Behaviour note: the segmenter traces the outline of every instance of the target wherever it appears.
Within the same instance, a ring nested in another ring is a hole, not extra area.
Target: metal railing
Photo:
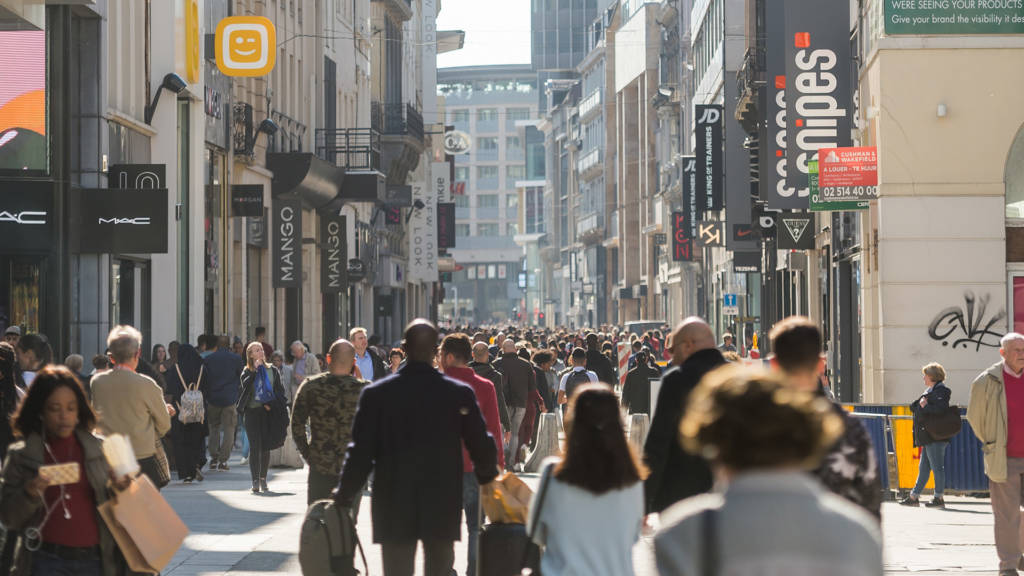
[[[406,134],[421,141],[424,136],[424,127],[422,115],[417,109],[410,104],[404,103],[385,103],[374,100],[371,104],[371,127],[384,135]]]
[[[347,129],[316,129],[316,153],[318,157],[333,164],[351,169],[379,170],[381,162],[381,148],[380,133],[370,128],[351,128]]]

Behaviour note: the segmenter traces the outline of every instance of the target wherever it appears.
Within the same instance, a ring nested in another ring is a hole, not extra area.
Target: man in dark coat
[[[599,381],[610,385],[615,386],[617,382],[615,371],[609,359],[602,353],[598,335],[590,332],[586,337],[587,352],[586,361],[586,369],[595,373],[598,377]]]
[[[636,366],[628,372],[622,391],[621,403],[627,410],[629,414],[650,414],[651,405],[650,390],[650,380],[661,376],[659,369],[649,366],[648,351],[641,351],[636,356]]]
[[[513,340],[507,338],[502,345],[501,371],[505,380],[511,424],[510,450],[506,452],[506,468],[511,470],[516,463],[518,455],[516,448],[519,444],[519,431],[526,416],[529,399],[536,393],[536,377],[531,363],[519,357]]]
[[[644,448],[645,460],[651,472],[645,483],[645,496],[648,513],[661,512],[679,500],[709,491],[712,485],[711,471],[706,461],[683,450],[678,440],[680,422],[685,411],[689,395],[705,375],[725,362],[709,326],[700,318],[692,317],[683,321],[673,334],[672,343],[673,363],[678,366],[662,377],[655,413]]]
[[[487,344],[483,342],[478,342],[473,345],[473,360],[468,365],[478,375],[492,382],[496,392],[502,429],[507,436],[510,429],[510,421],[503,375],[493,367],[489,360],[489,350]]]
[[[438,344],[438,330],[427,320],[415,320],[405,329],[404,340],[409,363],[397,373],[364,388],[354,420],[352,434],[335,499],[340,506],[351,508],[372,470],[375,476],[372,499],[373,541],[382,545],[383,569],[385,576],[412,576],[418,541],[423,541],[426,576],[449,576],[454,562],[454,541],[459,540],[463,492],[463,445],[467,449],[480,485],[487,491],[498,472],[494,439],[489,434],[472,388],[439,373],[433,366]]]

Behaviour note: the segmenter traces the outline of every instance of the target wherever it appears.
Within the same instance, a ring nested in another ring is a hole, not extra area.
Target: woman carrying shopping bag
[[[280,374],[273,365],[267,363],[262,345],[258,342],[253,342],[246,348],[246,367],[241,376],[240,392],[237,408],[244,416],[245,427],[250,444],[249,463],[252,482],[252,493],[269,492],[267,480],[271,449],[281,445],[277,440],[279,424],[276,420],[286,397]],[[287,427],[287,409],[285,409],[285,430]]]
[[[15,432],[23,439],[10,447],[0,483],[0,522],[19,537],[12,574],[20,576],[114,576],[122,573],[124,568],[113,537],[96,509],[110,497],[113,476],[102,449],[102,440],[91,433],[96,423],[96,417],[79,382],[71,371],[61,366],[48,366],[38,372],[13,421]],[[125,489],[131,482],[126,476],[115,483],[118,489]]]

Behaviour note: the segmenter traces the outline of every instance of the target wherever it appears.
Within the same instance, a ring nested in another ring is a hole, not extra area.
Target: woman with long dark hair
[[[644,514],[643,483],[646,471],[624,435],[618,401],[613,390],[605,384],[588,384],[579,387],[571,399],[565,422],[566,436],[564,460],[548,462],[543,469],[541,484],[531,504],[529,528],[537,544],[545,547],[541,561],[541,573],[547,576],[574,574],[624,576],[633,575],[632,548],[639,538]]]
[[[240,378],[240,392],[237,407],[239,411],[244,413],[244,424],[250,444],[249,461],[253,493],[268,492],[267,478],[270,458],[271,417],[274,403],[286,398],[280,375],[276,367],[266,362],[264,350],[260,342],[251,342],[246,349],[246,366]]]
[[[149,360],[155,370],[156,370],[166,378],[168,354],[166,348],[161,344],[156,344],[154,346]]]
[[[202,422],[182,423],[179,417],[174,417],[172,421],[171,435],[175,450],[175,457],[178,478],[187,484],[195,480],[203,480],[201,469],[206,463],[203,445],[203,440],[206,434],[206,425]],[[177,362],[167,374],[166,380],[167,384],[166,391],[170,403],[180,411],[181,407],[181,399],[186,385],[203,384],[200,378],[202,363],[202,359],[197,351],[189,343],[178,347]]]
[[[92,434],[96,418],[79,381],[71,371],[62,366],[48,366],[38,372],[14,419],[14,429],[23,440],[11,446],[3,467],[3,480],[0,486],[0,521],[17,540],[12,574],[19,576],[69,574],[88,576],[114,576],[123,572],[115,541],[96,510],[108,497],[108,481],[115,480],[102,450],[102,440]],[[131,480],[125,477],[114,483],[123,490]]]

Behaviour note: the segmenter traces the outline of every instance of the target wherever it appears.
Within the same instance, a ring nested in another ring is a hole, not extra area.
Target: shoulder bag
[[[951,405],[939,413],[927,413],[922,415],[922,425],[934,441],[946,441],[957,435],[961,431],[962,421],[959,406]]]

